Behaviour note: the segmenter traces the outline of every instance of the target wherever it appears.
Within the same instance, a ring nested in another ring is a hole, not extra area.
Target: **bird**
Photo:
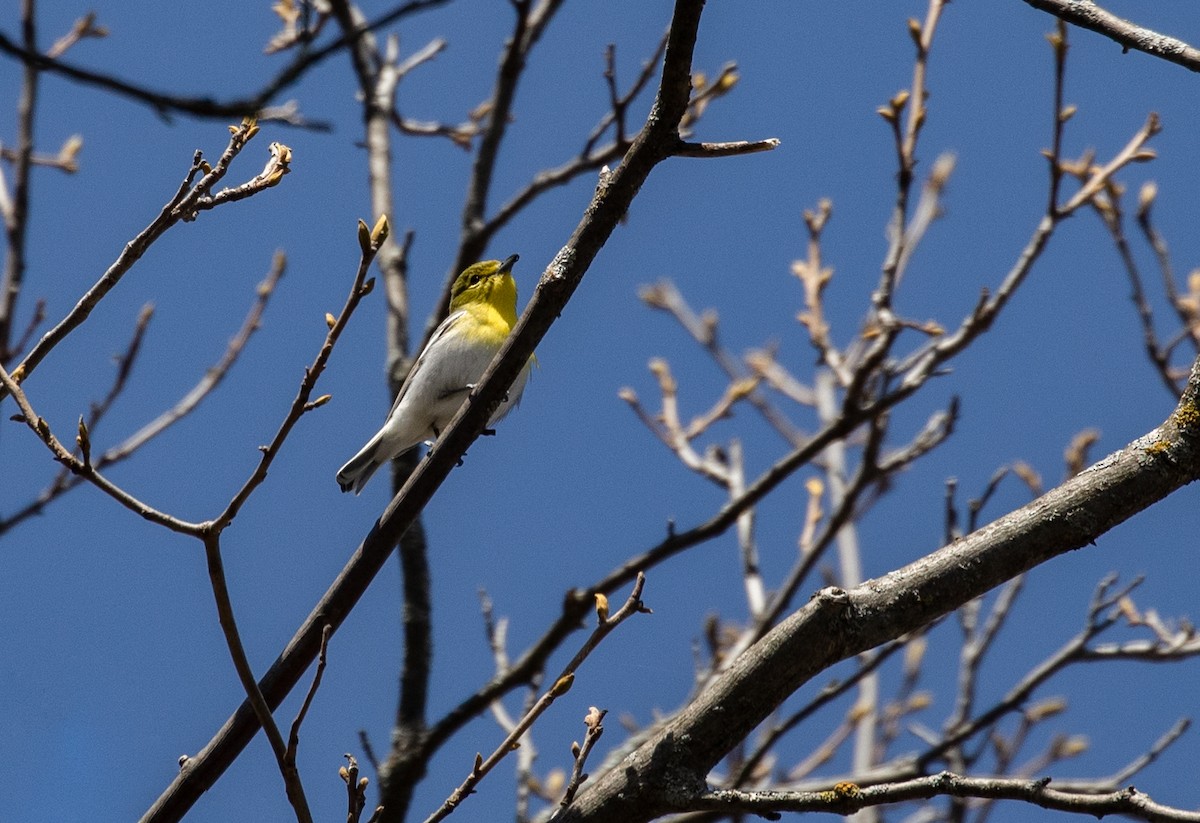
[[[519,258],[514,254],[503,261],[491,260],[474,263],[459,274],[452,285],[448,317],[440,323],[409,372],[381,429],[336,474],[341,491],[359,493],[378,468],[423,442],[437,440],[509,336],[516,321],[517,288],[511,270]],[[531,355],[487,425],[491,428],[519,402],[535,358]]]

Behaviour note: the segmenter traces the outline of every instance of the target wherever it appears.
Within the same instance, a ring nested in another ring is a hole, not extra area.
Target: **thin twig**
[[[470,774],[450,795],[436,811],[425,819],[425,823],[436,823],[449,815],[473,792],[480,781],[514,748],[521,737],[557,698],[565,694],[571,687],[577,670],[599,643],[619,625],[634,614],[651,612],[640,600],[646,577],[639,573],[628,599],[617,612],[607,617],[602,615],[599,624],[572,658],[566,665],[550,687],[514,726],[502,742],[486,759],[478,754]]]
[[[259,90],[245,97],[221,101],[207,96],[189,96],[140,86],[115,76],[82,68],[73,64],[41,54],[32,46],[21,46],[0,32],[0,52],[7,54],[38,70],[60,75],[86,85],[94,86],[149,106],[163,118],[175,113],[207,118],[222,119],[262,114],[265,106],[285,89],[297,83],[314,66],[347,47],[360,31],[375,31],[415,13],[446,4],[449,0],[409,0],[360,27],[318,48],[303,50]],[[331,125],[321,122],[305,121],[300,125],[313,130],[328,130]],[[280,122],[296,122],[292,119]]]
[[[1098,587],[1088,611],[1084,628],[1058,650],[1032,669],[998,701],[986,711],[949,729],[943,739],[919,755],[916,760],[916,767],[924,769],[950,751],[983,730],[990,728],[1001,718],[1024,704],[1038,687],[1063,668],[1083,660],[1089,642],[1116,622],[1116,616],[1103,614],[1135,585],[1137,581],[1115,592],[1110,592],[1111,581],[1104,581]]]
[[[281,252],[276,254],[266,278],[257,286],[255,299],[239,329],[231,339],[220,359],[206,370],[197,384],[184,395],[177,403],[118,444],[107,449],[92,461],[95,468],[102,469],[128,458],[143,446],[192,412],[222,381],[245,348],[250,338],[261,327],[261,320],[267,304],[284,272],[286,260]],[[0,535],[32,516],[39,514],[52,502],[84,481],[83,477],[64,470],[32,501],[0,520]],[[96,420],[89,421],[89,428],[94,429]],[[128,359],[128,349],[122,360]]]
[[[671,281],[661,280],[655,284],[639,289],[639,297],[650,307],[664,311],[671,315],[680,325],[710,356],[725,373],[731,382],[743,380],[746,376],[737,359],[727,351],[720,341],[718,319],[715,313],[707,311],[697,315]],[[779,408],[770,402],[762,392],[755,390],[748,395],[748,400],[790,446],[801,446],[806,438]]]
[[[1161,129],[1157,116],[1151,114],[1143,126],[1108,164],[1091,170],[1085,183],[1064,205],[1043,215],[1026,245],[994,294],[983,293],[973,311],[964,318],[957,329],[937,338],[901,360],[892,371],[902,377],[896,391],[906,391],[924,383],[940,365],[963,350],[992,324],[1030,272],[1034,263],[1040,256],[1061,221],[1085,205],[1102,190],[1117,172],[1128,164],[1146,159],[1144,152],[1145,143]]]
[[[150,224],[124,246],[117,259],[62,320],[46,333],[13,371],[13,378],[19,383],[28,377],[42,360],[68,335],[85,321],[95,307],[122,278],[160,236],[181,220],[194,216],[197,204],[224,175],[230,164],[258,129],[251,121],[245,121],[242,125],[233,129],[229,143],[216,164],[211,166],[204,161],[201,152],[195,152],[190,169],[174,195]],[[193,183],[203,170],[203,175],[193,187]],[[4,391],[0,391],[0,399],[7,395]]]
[[[809,702],[780,721],[774,723],[764,734],[752,752],[730,777],[728,787],[735,788],[745,785],[777,743],[788,733],[824,707],[857,686],[862,679],[876,671],[882,664],[905,646],[907,640],[899,639],[888,643],[866,655],[857,658],[857,667],[853,673],[841,680],[832,680]]]
[[[718,158],[744,155],[773,150],[779,146],[781,142],[777,137],[752,141],[714,142],[701,142],[697,143],[681,142],[674,152],[675,156],[698,158]]]
[[[371,291],[374,282],[366,283],[366,274],[389,231],[386,220],[381,218],[372,232],[360,220],[359,233],[361,258],[343,308],[330,326],[322,345],[313,361],[307,368],[296,395],[270,443],[260,448],[261,454],[258,464],[222,512],[206,524],[207,528],[220,532],[233,520],[250,496],[266,478],[269,469],[292,430],[304,414],[322,405],[331,398],[327,395],[310,400],[317,381],[323,372],[341,334],[363,297]]]
[[[221,627],[238,676],[274,754],[285,784],[286,794],[295,812],[298,823],[312,823],[312,817],[293,756],[289,761],[287,746],[250,666],[236,623],[221,556],[219,531],[209,531],[203,538],[210,581]]]
[[[1148,299],[1139,267],[1124,230],[1124,213],[1121,207],[1120,189],[1111,183],[1106,189],[1106,196],[1095,198],[1092,204],[1113,241],[1128,277],[1131,289],[1130,298],[1137,313],[1142,332],[1143,344],[1147,356],[1171,397],[1176,398],[1182,390],[1182,384],[1172,376],[1169,351],[1159,343],[1154,321],[1153,310]]]
[[[1157,193],[1157,186],[1149,182],[1144,184],[1139,194],[1139,203],[1137,211],[1137,221],[1158,262],[1164,292],[1175,311],[1182,328],[1191,335],[1196,343],[1197,310],[1198,306],[1185,304],[1176,286],[1169,250],[1165,239],[1154,225],[1152,217],[1153,206]]]
[[[571,804],[579,788],[588,776],[583,771],[586,761],[595,745],[603,734],[604,729],[602,722],[608,711],[592,706],[583,720],[587,728],[583,744],[573,744],[574,761],[571,773],[559,805],[564,808]]]
[[[201,525],[186,522],[153,508],[117,486],[99,473],[90,462],[90,457],[85,450],[84,459],[79,459],[67,449],[53,433],[50,426],[45,419],[37,415],[26,395],[17,382],[4,368],[0,366],[0,388],[14,399],[21,413],[20,418],[50,450],[56,460],[87,480],[119,503],[145,519],[179,533],[197,535]],[[80,438],[86,437],[86,430],[80,421]]]
[[[344,754],[347,764],[339,769],[339,774],[347,786],[347,823],[359,823],[362,815],[366,808],[366,790],[368,783],[367,777],[359,777],[359,771],[356,759],[351,754]],[[367,823],[374,823],[380,819],[386,807],[381,805],[376,807]]]
[[[327,654],[328,642],[333,628],[327,625],[323,631],[321,645],[316,668],[313,680],[301,706],[290,728],[285,755],[286,762],[291,769],[296,769],[296,758],[299,741],[299,732],[302,724],[311,706],[321,682],[327,663]]]
[[[17,301],[22,289],[26,264],[25,256],[33,149],[33,132],[38,90],[39,73],[36,67],[26,64],[23,73],[22,85],[17,112],[17,141],[13,188],[11,196],[5,191],[6,207],[3,213],[7,246],[3,277],[0,281],[0,363],[7,363],[15,352],[10,347],[14,326]],[[33,0],[22,0],[21,7],[22,42],[26,50],[37,51],[35,7]],[[21,376],[18,372],[16,378],[19,383]]]

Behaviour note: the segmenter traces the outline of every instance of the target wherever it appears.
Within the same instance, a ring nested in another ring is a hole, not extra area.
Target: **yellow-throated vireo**
[[[513,255],[502,262],[493,260],[474,263],[459,275],[452,286],[449,314],[435,331],[403,382],[383,427],[338,472],[336,478],[341,490],[359,492],[379,467],[422,442],[438,438],[506,340],[516,322],[517,289],[511,270],[519,256]],[[493,425],[518,403],[535,359],[532,354],[487,425]]]

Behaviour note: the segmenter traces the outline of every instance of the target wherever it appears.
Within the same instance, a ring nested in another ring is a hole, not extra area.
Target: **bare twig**
[[[7,247],[3,276],[0,280],[0,363],[8,363],[15,351],[10,347],[14,327],[16,307],[23,283],[26,264],[25,251],[33,150],[33,130],[38,88],[39,72],[33,65],[25,65],[17,113],[17,142],[12,195],[5,189],[4,219]],[[24,48],[33,52],[37,49],[36,40],[35,6],[33,0],[22,0],[21,7],[22,40]],[[19,368],[13,373],[19,383],[22,376]],[[5,395],[0,391],[0,400]]]
[[[290,728],[285,755],[285,759],[290,768],[295,769],[299,738],[299,731],[319,688],[327,663],[327,653],[328,643],[332,630],[330,626],[326,626],[322,634],[322,640],[315,673],[312,682],[303,702]]]
[[[359,237],[362,259],[347,301],[339,317],[332,321],[324,344],[312,366],[307,370],[298,395],[272,443],[265,448],[259,466],[219,516],[205,523],[189,524],[150,508],[99,475],[91,463],[87,429],[81,419],[78,439],[83,459],[77,458],[65,449],[52,433],[48,424],[34,412],[20,386],[0,367],[0,382],[16,401],[28,425],[54,453],[57,459],[145,518],[176,531],[192,534],[204,541],[209,573],[220,621],[233,662],[259,724],[264,730],[276,756],[288,795],[300,823],[310,823],[311,817],[295,765],[294,748],[285,745],[268,703],[253,674],[238,632],[221,558],[220,535],[252,492],[265,478],[267,469],[293,426],[304,413],[322,404],[328,397],[310,402],[308,398],[341,332],[359,301],[370,289],[364,282],[365,273],[388,232],[386,220],[381,219],[373,231],[360,222]],[[331,628],[327,623],[322,632],[325,643]],[[298,733],[299,718],[293,728],[293,735]]]
[[[718,319],[714,311],[706,311],[699,315],[695,313],[672,282],[667,279],[650,286],[644,286],[639,291],[639,296],[649,307],[665,311],[671,315],[680,325],[713,359],[733,383],[743,380],[746,376],[737,359],[726,350],[720,341]],[[791,446],[800,446],[806,438],[763,393],[756,390],[748,394],[748,400]]]
[[[892,128],[898,169],[896,198],[889,230],[889,246],[882,269],[879,285],[871,297],[876,312],[887,312],[890,308],[902,261],[906,256],[906,244],[910,237],[907,229],[909,220],[908,209],[916,162],[916,149],[919,136],[928,116],[926,102],[928,98],[927,81],[929,55],[940,18],[946,0],[929,0],[925,22],[909,21],[909,32],[916,51],[910,88],[894,97],[887,107],[881,108],[879,112]]]
[[[862,679],[874,672],[897,652],[904,648],[907,641],[900,638],[857,658],[857,667],[852,674],[843,679],[831,681],[809,702],[783,719],[772,724],[736,772],[732,773],[728,781],[728,787],[734,788],[746,785],[768,754],[783,737],[821,709],[857,686]]]
[[[824,231],[832,215],[832,202],[828,199],[821,199],[815,210],[805,210],[803,216],[808,235],[808,253],[806,259],[793,261],[791,271],[800,281],[803,287],[805,309],[797,318],[806,329],[812,344],[827,367],[838,376],[839,381],[843,386],[849,383],[850,377],[845,371],[841,354],[831,341],[829,325],[825,317],[823,294],[833,275],[833,269],[825,265],[822,258],[821,240]],[[772,358],[769,362],[777,372],[783,370]],[[817,399],[813,395],[809,401],[815,407]],[[792,391],[789,396],[801,399]]]
[[[759,563],[759,555],[755,537],[755,509],[748,509],[738,520],[736,528],[742,572],[743,585],[746,597],[748,614],[753,618],[757,618],[765,606],[767,597]],[[742,444],[739,439],[735,438],[730,441],[729,453],[727,458],[728,474],[728,489],[731,497],[740,496],[745,490],[745,462]]]
[[[221,101],[207,96],[188,96],[141,86],[112,75],[86,69],[40,53],[32,44],[18,44],[0,32],[0,52],[20,60],[29,67],[65,77],[79,83],[96,87],[149,106],[164,118],[175,112],[198,117],[221,119],[263,114],[263,109],[284,90],[295,84],[314,66],[347,47],[361,31],[375,31],[413,14],[445,4],[449,0],[408,0],[360,27],[318,48],[302,50],[259,90],[245,97]],[[329,123],[304,121],[300,124],[309,129],[329,130]],[[280,122],[296,122],[294,117]]]
[[[1113,580],[1105,580],[1098,586],[1088,610],[1084,628],[1057,651],[1032,669],[998,701],[988,709],[968,720],[965,712],[953,726],[947,729],[946,736],[917,757],[916,764],[918,768],[926,768],[983,730],[990,728],[1002,717],[1016,710],[1027,702],[1037,688],[1066,666],[1083,661],[1086,657],[1089,643],[1099,634],[1111,627],[1117,621],[1117,616],[1106,612],[1141,581],[1136,581],[1112,592]],[[1010,584],[1009,595],[1001,598],[997,605],[1010,601],[1018,589]]]
[[[359,776],[359,771],[356,759],[351,754],[344,754],[347,764],[339,769],[339,775],[347,785],[347,823],[359,823],[362,815],[366,808],[366,791],[368,784],[367,778]],[[380,819],[385,807],[381,805],[376,807],[367,823],[373,823]]]
[[[629,617],[639,613],[651,613],[641,600],[641,594],[645,581],[645,575],[639,575],[628,598],[617,612],[607,617],[602,614],[599,624],[564,668],[551,686],[513,727],[502,743],[485,759],[478,754],[470,774],[450,795],[435,812],[425,819],[425,823],[434,823],[447,817],[473,792],[480,781],[514,748],[521,737],[555,700],[570,689],[579,667],[604,638]]]
[[[1163,752],[1189,730],[1192,722],[1190,718],[1181,718],[1156,740],[1150,749],[1111,775],[1097,781],[1114,789],[1128,784],[1129,780],[1157,760]]]
[[[610,110],[601,117],[576,157],[557,166],[539,171],[525,187],[511,196],[479,230],[481,237],[489,238],[511,222],[514,217],[544,192],[567,183],[579,176],[620,160],[629,147],[631,142],[626,133],[626,119],[630,104],[641,93],[652,78],[666,44],[665,33],[651,57],[643,62],[642,71],[624,94],[617,94],[612,60],[614,55],[613,47],[606,48],[606,63],[605,78],[610,94]],[[615,130],[614,138],[606,144],[598,147],[599,140],[610,127]]]
[[[714,158],[736,156],[773,150],[781,144],[777,137],[752,141],[681,143],[674,152],[677,156],[699,158]]]
[[[306,369],[295,398],[270,443],[262,447],[259,463],[223,511],[206,524],[206,529],[220,532],[232,521],[253,492],[266,478],[269,469],[292,430],[304,414],[324,404],[331,398],[327,395],[310,400],[317,381],[324,370],[341,334],[361,300],[372,290],[374,281],[366,282],[366,275],[380,247],[390,233],[386,218],[381,217],[373,229],[368,229],[365,223],[359,221],[360,261],[343,308],[330,326],[323,343],[313,362]]]
[[[458,251],[450,272],[450,279],[482,256],[487,239],[477,232],[486,222],[487,203],[493,181],[495,165],[509,124],[518,84],[522,76],[530,52],[561,5],[561,0],[549,0],[535,6],[528,0],[519,0],[512,4],[515,12],[513,28],[502,54],[493,89],[481,128],[479,146],[474,161],[461,221],[461,237]],[[446,309],[441,299],[438,304],[439,309],[430,319],[430,327],[436,327]]]
[[[1093,198],[1092,205],[1112,238],[1129,280],[1131,291],[1130,298],[1137,313],[1142,330],[1143,343],[1147,356],[1171,397],[1177,397],[1183,387],[1172,372],[1169,350],[1160,344],[1155,327],[1153,311],[1148,299],[1139,267],[1124,230],[1124,213],[1121,206],[1121,193],[1119,187],[1110,183],[1104,196]]]
[[[43,298],[36,301],[34,311],[21,335],[8,353],[8,357],[0,361],[0,365],[8,365],[8,361],[12,359],[25,350],[40,325],[44,322],[46,315],[46,302]]]
[[[427,321],[420,349],[425,346],[448,310],[451,286],[458,273],[481,258],[492,235],[501,225],[487,219],[487,206],[500,149],[510,121],[517,88],[530,53],[561,6],[563,0],[543,0],[535,5],[529,0],[514,0],[511,4],[515,13],[513,30],[503,49],[491,97],[477,109],[479,143],[474,159],[462,213],[459,246],[439,297]],[[505,223],[515,214],[518,209],[506,214]]]
[[[988,329],[1022,283],[1043,251],[1061,220],[1088,204],[1094,196],[1101,192],[1115,173],[1130,163],[1147,159],[1144,150],[1146,142],[1161,129],[1157,115],[1150,114],[1146,122],[1115,157],[1103,167],[1091,167],[1081,188],[1064,204],[1044,215],[1017,260],[993,295],[983,292],[974,310],[964,318],[957,329],[937,338],[903,359],[893,370],[895,374],[903,375],[897,390],[903,392],[925,382],[942,363],[962,350],[981,334]]]
[[[139,313],[132,336],[124,351],[115,357],[117,366],[113,382],[104,398],[97,402],[92,403],[87,422],[88,429],[93,431],[123,391],[141,348],[145,333],[154,310],[152,304],[146,304]]]
[[[915,459],[944,440],[950,434],[957,406],[953,403],[949,412],[935,414],[912,444],[899,450],[880,465],[866,459],[847,482],[838,503],[818,533],[816,528],[819,517],[819,498],[826,484],[818,482],[810,486],[810,503],[801,540],[801,555],[761,611],[729,650],[722,665],[714,668],[713,675],[731,665],[736,658],[765,635],[787,610],[800,587],[825,553],[834,543],[844,526],[854,518],[863,494],[880,479],[905,467],[910,459]],[[742,501],[739,495],[734,502]]]
[[[210,167],[198,150],[194,155],[191,167],[174,195],[150,224],[123,248],[117,259],[62,320],[46,333],[13,371],[12,376],[18,384],[28,377],[51,350],[85,321],[95,307],[123,277],[159,237],[178,222],[195,216],[199,208],[211,208],[217,204],[217,198],[209,195],[211,188],[225,175],[229,165],[259,129],[252,121],[246,120],[238,127],[231,128],[232,133],[229,143],[216,164]],[[253,178],[251,188],[239,187],[243,196],[274,184],[270,181],[277,168],[267,178]],[[202,173],[200,180],[193,185],[193,181]],[[0,391],[1,400],[7,393]]]
[[[17,382],[4,368],[0,366],[0,387],[14,399],[21,413],[20,420],[26,424],[54,455],[54,459],[68,467],[72,472],[78,474],[125,507],[147,520],[177,532],[196,535],[200,527],[196,524],[188,523],[156,509],[136,498],[101,475],[90,462],[90,457],[85,449],[84,459],[77,458],[53,433],[49,424],[35,412],[29,400]],[[80,438],[86,438],[86,429],[80,420]]]
[[[573,744],[574,761],[570,777],[559,805],[564,808],[571,804],[579,788],[588,776],[583,771],[587,758],[604,731],[602,723],[608,711],[592,706],[585,717],[584,722],[587,728],[583,744]]]
[[[77,19],[68,33],[59,38],[46,52],[46,56],[52,59],[58,58],[77,43],[84,39],[91,38],[103,38],[108,36],[108,30],[105,26],[96,24],[96,12],[89,12],[83,16]]]
[[[342,311],[330,324],[325,340],[312,365],[308,367],[296,397],[271,443],[263,449],[259,464],[222,513],[201,526],[197,535],[203,540],[214,597],[227,646],[250,705],[272,748],[285,784],[287,795],[300,823],[311,823],[312,818],[295,762],[295,748],[300,724],[319,683],[324,667],[324,653],[334,626],[328,622],[322,627],[319,666],[305,703],[292,727],[290,741],[285,744],[269,704],[252,671],[238,631],[221,558],[220,535],[256,488],[265,480],[268,469],[290,432],[302,415],[328,401],[328,395],[311,402],[309,398],[340,335],[363,296],[370,292],[371,286],[365,282],[365,274],[389,232],[387,219],[380,217],[373,230],[360,221],[358,235],[361,253],[360,262]]]
[[[1189,291],[1194,292],[1187,297],[1180,295],[1176,285],[1169,250],[1165,239],[1155,226],[1152,217],[1153,207],[1157,194],[1157,186],[1151,182],[1146,182],[1139,193],[1137,215],[1137,221],[1144,236],[1153,250],[1158,263],[1164,291],[1175,311],[1183,332],[1193,340],[1193,347],[1200,343],[1200,302],[1197,298],[1195,285]],[[1173,350],[1173,346],[1168,346],[1168,350]]]
[[[220,623],[235,669],[272,750],[285,785],[286,793],[296,815],[298,823],[312,823],[312,817],[295,762],[294,754],[289,758],[289,749],[255,678],[238,631],[221,556],[219,529],[205,533],[203,539],[210,580]],[[325,631],[322,638],[328,638]],[[299,731],[295,725],[293,731]]]
[[[99,470],[128,458],[144,445],[190,413],[219,385],[245,348],[250,338],[259,328],[267,303],[284,272],[286,260],[281,252],[276,254],[267,276],[257,287],[255,300],[237,333],[231,339],[221,358],[206,370],[198,383],[181,398],[176,404],[118,444],[107,449],[93,460],[93,465]],[[34,500],[0,520],[0,534],[44,510],[46,506],[84,481],[83,477],[73,474],[65,467]],[[89,429],[94,430],[96,419],[89,421]],[[128,351],[121,362],[128,359]]]

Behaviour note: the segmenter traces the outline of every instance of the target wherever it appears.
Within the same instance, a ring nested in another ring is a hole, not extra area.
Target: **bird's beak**
[[[511,272],[513,266],[519,259],[519,255],[514,254],[505,259],[501,265],[497,273],[506,273]]]

